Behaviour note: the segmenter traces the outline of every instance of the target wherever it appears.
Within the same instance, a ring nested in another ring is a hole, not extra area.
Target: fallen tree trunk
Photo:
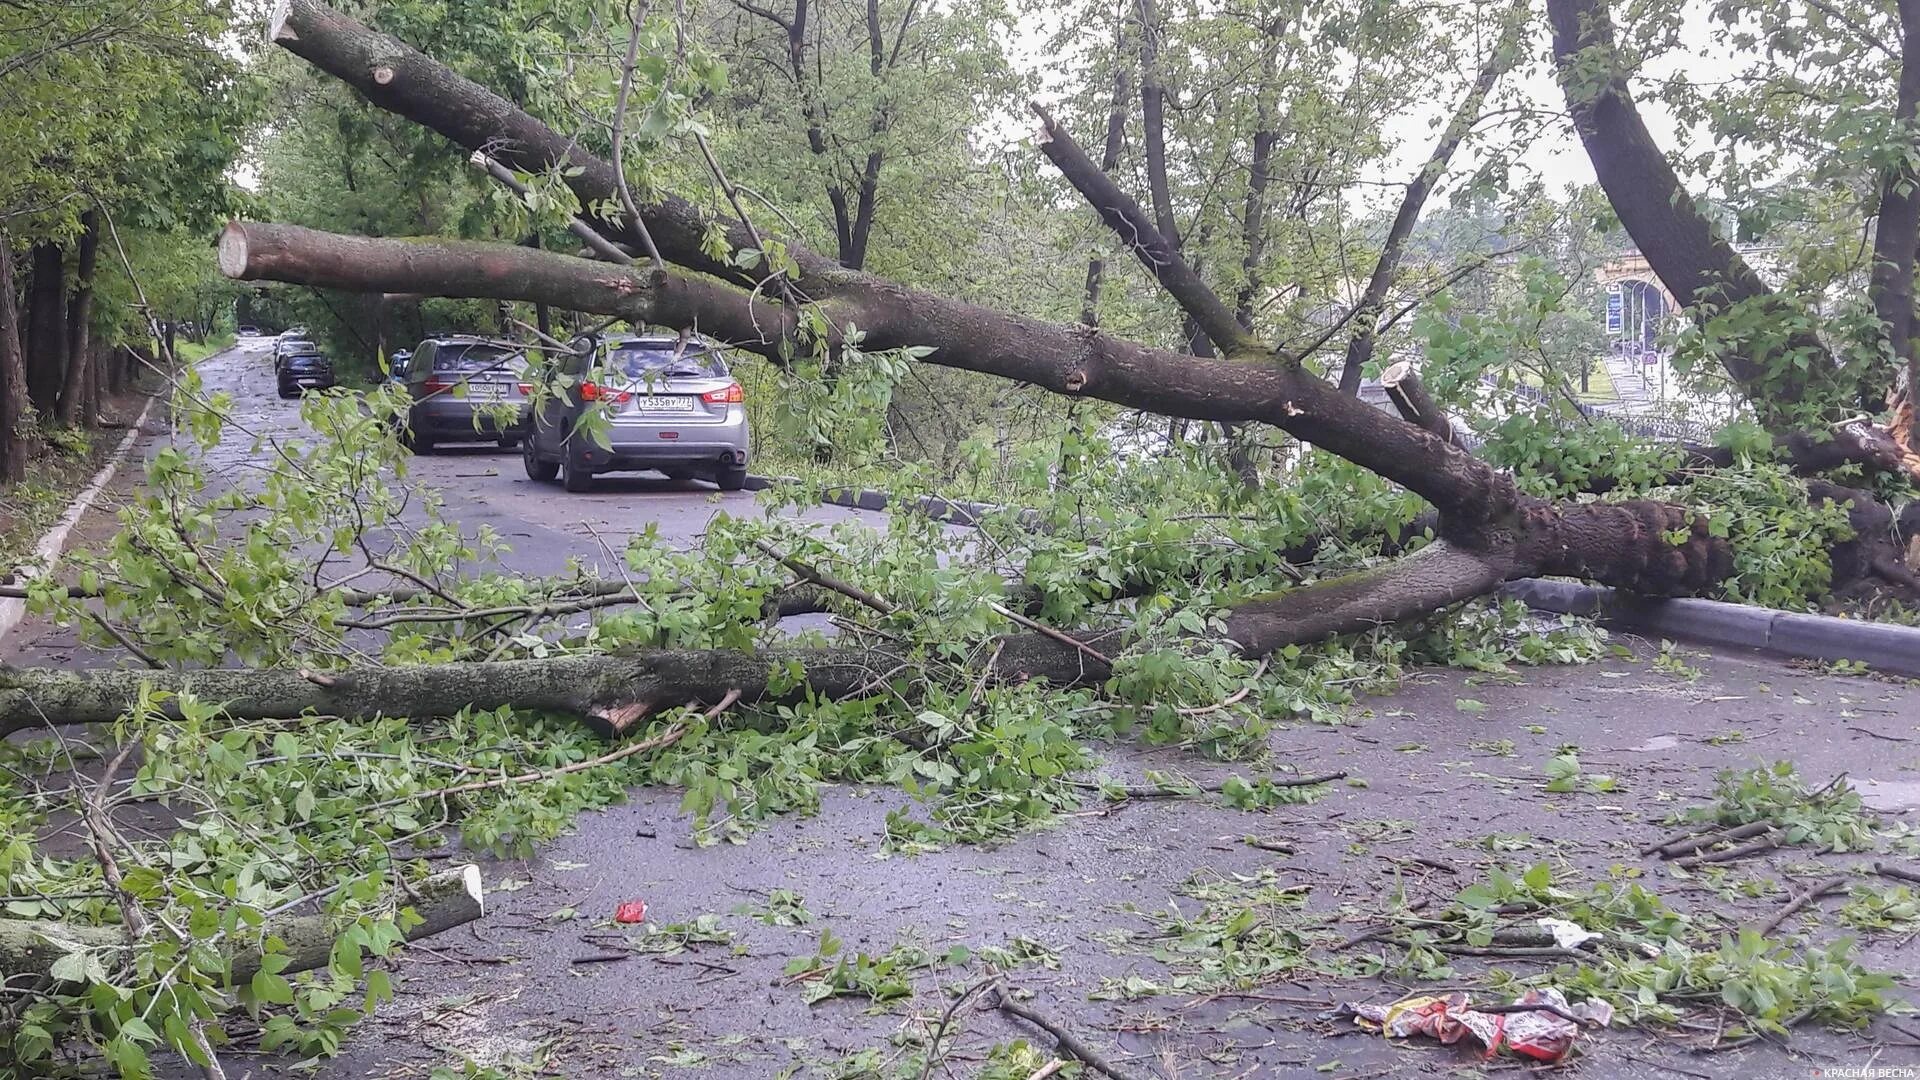
[[[743,701],[794,700],[809,692],[831,699],[875,691],[902,672],[919,670],[920,659],[881,648],[839,647],[750,652],[727,650],[651,650],[624,655],[568,655],[537,659],[410,666],[365,665],[324,672],[288,668],[216,669],[182,672],[0,668],[0,737],[57,723],[110,723],[139,702],[143,688],[216,702],[234,719],[290,718],[304,715],[440,717],[466,709],[504,706],[556,712],[583,718],[609,735],[624,731],[634,707],[716,702],[736,689]],[[1040,633],[1003,637],[993,671],[1009,680],[1043,678],[1065,687],[1104,679],[1108,672],[1075,647]],[[163,716],[180,717],[179,703],[168,699],[157,705]],[[1082,634],[1076,639],[1091,645],[1110,639],[1110,634]]]
[[[77,949],[109,954],[130,944],[124,926],[88,926],[62,922],[0,918],[0,979],[11,982],[17,975],[51,979],[55,963]],[[407,941],[420,940],[481,918],[485,910],[480,868],[471,864],[432,875],[394,898],[395,907],[411,907],[423,921],[402,930]],[[278,938],[284,946],[277,952],[290,960],[280,973],[289,975],[327,965],[338,933],[338,921],[325,913],[272,917],[261,928],[261,938]],[[257,947],[246,947],[228,953],[231,986],[245,986],[261,968],[262,951]]]

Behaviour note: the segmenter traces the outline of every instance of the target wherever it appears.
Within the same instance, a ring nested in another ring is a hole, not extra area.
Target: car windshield
[[[637,382],[670,377],[723,377],[728,373],[718,352],[690,347],[682,352],[672,343],[650,344],[616,346],[611,352],[608,361],[609,369]]]
[[[504,371],[507,361],[521,357],[521,353],[492,345],[444,345],[435,353],[434,366],[436,371],[472,373],[499,369]]]

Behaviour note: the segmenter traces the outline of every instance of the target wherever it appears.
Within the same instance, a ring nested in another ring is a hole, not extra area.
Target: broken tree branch
[[[1258,348],[1257,342],[1225,303],[1206,284],[1179,253],[1176,239],[1163,235],[1146,212],[1103,171],[1041,105],[1033,103],[1029,106],[1040,120],[1039,149],[1094,208],[1109,227],[1155,277],[1208,338],[1226,355]]]
[[[1786,904],[1772,916],[1754,927],[1757,933],[1763,936],[1771,934],[1797,912],[1820,897],[1844,888],[1848,875],[1834,875],[1819,882],[1799,893],[1792,896]]]
[[[1035,1010],[1014,1000],[1005,987],[995,987],[992,1004],[994,1008],[1020,1018],[1046,1032],[1055,1039],[1059,1049],[1113,1080],[1133,1080],[1133,1075],[1118,1068],[1074,1035]]]
[[[89,926],[70,923],[0,918],[0,974],[8,978],[18,975],[48,976],[53,964],[74,947],[111,954],[127,945],[125,930],[118,926]],[[477,866],[466,865],[432,875],[392,898],[395,907],[412,907],[424,921],[403,931],[408,941],[423,939],[479,918],[485,912],[481,874]],[[261,940],[277,938],[285,945],[281,951],[291,960],[281,973],[291,974],[327,965],[337,936],[335,918],[324,914],[270,916],[261,927]],[[245,985],[260,968],[261,950],[255,946],[229,952],[229,984]]]

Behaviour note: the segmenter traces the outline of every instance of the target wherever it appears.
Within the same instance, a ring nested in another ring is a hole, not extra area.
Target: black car
[[[278,391],[281,398],[296,398],[304,389],[326,389],[336,385],[331,363],[328,358],[316,352],[302,352],[289,355],[281,361],[277,376]]]

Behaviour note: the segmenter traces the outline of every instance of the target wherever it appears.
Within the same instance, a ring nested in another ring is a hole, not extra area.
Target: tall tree
[[[1861,407],[1884,408],[1898,360],[1898,336],[1911,319],[1912,244],[1902,235],[1909,210],[1900,200],[1901,176],[1912,167],[1913,123],[1901,113],[1913,107],[1904,90],[1876,100],[1894,152],[1878,154],[1879,190],[1895,192],[1893,203],[1878,200],[1882,243],[1876,246],[1869,290],[1882,317],[1876,325],[1878,348],[1852,355],[1832,349],[1819,320],[1802,299],[1770,288],[1694,199],[1645,126],[1629,83],[1631,68],[1618,42],[1606,0],[1548,0],[1558,74],[1576,128],[1613,209],[1664,285],[1700,328],[1697,344],[1720,364],[1763,423],[1788,440],[1789,452],[1804,466],[1816,468],[1835,458],[1900,469],[1900,449],[1880,430],[1849,423],[1830,433],[1827,426]],[[1766,5],[1778,23],[1800,33],[1817,23],[1798,4]],[[1850,103],[1844,126],[1857,131],[1874,112],[1856,87],[1835,95]],[[1920,477],[1920,459],[1909,450],[1905,470]],[[1865,23],[1848,18],[1842,32],[1853,37]],[[1919,78],[1900,62],[1896,83]],[[1751,136],[1757,129],[1750,121],[1737,130]],[[1722,105],[1737,116],[1740,103]],[[1840,146],[1842,160],[1856,156]]]

